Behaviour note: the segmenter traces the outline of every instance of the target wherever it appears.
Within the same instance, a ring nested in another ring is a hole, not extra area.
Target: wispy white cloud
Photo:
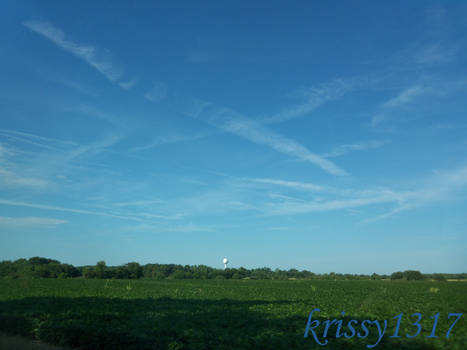
[[[202,192],[190,197],[166,200],[161,203],[155,203],[158,207],[158,212],[142,211],[138,209],[137,217],[146,220],[179,220],[185,217],[190,217],[206,213],[210,215],[231,214],[244,212],[249,213],[255,217],[289,216],[323,212],[342,211],[353,213],[358,213],[360,219],[366,211],[355,211],[361,208],[373,208],[383,210],[391,209],[375,218],[369,218],[364,222],[371,222],[391,217],[401,212],[439,201],[461,199],[467,196],[467,168],[462,168],[457,170],[436,172],[426,178],[419,181],[410,189],[396,190],[380,187],[358,189],[323,186],[302,182],[262,178],[229,178],[217,189],[209,188]],[[155,224],[147,223],[145,225],[155,232],[176,231],[175,226],[158,225],[159,230],[155,230]],[[134,204],[136,208],[144,207],[145,201],[137,201],[133,203],[122,202],[122,207],[129,207]],[[296,197],[289,195],[290,190],[298,190]],[[264,191],[264,186],[271,186],[272,191]],[[262,187],[252,187],[248,184],[257,184]],[[319,192],[319,198],[314,195]],[[113,213],[121,215],[124,213]]]
[[[442,45],[438,43],[433,43],[433,44],[420,48],[414,56],[414,60],[416,64],[424,66],[429,66],[441,64],[445,64],[450,62],[454,59],[457,54],[457,48],[453,46],[447,47]]]
[[[263,178],[229,178],[219,190],[209,190],[192,197],[168,203],[168,208],[180,210],[187,207],[187,214],[192,215],[197,211],[201,212],[218,213],[241,211],[246,211],[256,216],[281,216],[296,215],[317,212],[345,210],[367,206],[404,203],[410,192],[397,192],[384,188],[358,189],[343,189],[302,182]],[[291,190],[301,191],[296,197],[289,195]],[[259,187],[251,187],[252,183]],[[319,197],[314,196],[319,192]],[[264,186],[270,186],[265,190]]]
[[[4,163],[6,160],[7,159],[15,154],[15,152],[10,148],[0,143],[0,162]]]
[[[215,231],[213,228],[199,225],[191,223],[188,223],[188,224],[173,226],[167,229],[166,230],[166,231],[173,232],[211,232]]]
[[[270,200],[260,201],[257,210],[267,216],[292,215],[329,211],[352,210],[362,207],[388,205],[393,205],[392,209],[380,215],[364,220],[364,222],[372,222],[391,217],[401,212],[442,201],[464,200],[467,196],[467,166],[456,169],[437,171],[417,181],[417,185],[409,190],[394,190],[386,188],[352,189],[319,186],[319,191],[322,198],[307,199],[297,198],[282,194],[268,193]],[[316,191],[314,185],[310,186],[306,183],[282,180],[264,179],[259,179],[261,183],[290,188],[312,193]],[[256,182],[255,179],[241,179]]]
[[[322,196],[314,198],[315,202],[324,203],[331,195],[333,199],[341,200],[342,199],[348,200],[349,198],[353,199],[357,198],[366,199],[379,197],[387,198],[388,201],[402,203],[410,192],[397,192],[384,187],[369,188],[363,189],[339,188],[319,185],[302,182],[271,179],[256,179],[246,178],[238,180],[244,180],[258,182],[266,184],[270,184],[276,186],[281,186],[285,188],[291,188],[305,192],[320,192]],[[310,201],[304,199],[276,193],[269,193],[268,196],[274,199],[278,199],[283,202],[297,202],[306,203]]]
[[[59,191],[68,192],[86,183],[91,184],[98,181],[98,174],[109,176],[112,171],[105,167],[105,163],[100,161],[91,163],[96,156],[106,152],[112,152],[112,147],[122,139],[118,134],[109,134],[97,141],[82,145],[70,141],[51,138],[18,131],[0,130],[0,136],[9,142],[2,144],[2,155],[0,159],[0,185],[11,190],[23,189],[45,190],[55,192]],[[30,145],[35,147],[26,147]]]
[[[94,208],[92,210],[88,209],[79,209],[61,206],[27,202],[5,199],[0,199],[0,205],[25,207],[37,209],[72,213],[86,215],[100,216],[114,218],[122,220],[136,221],[150,225],[152,225],[159,220],[168,221],[178,220],[184,217],[185,215],[181,213],[172,213],[168,214],[151,211],[151,207],[155,204],[159,205],[165,202],[157,201],[144,201],[122,202],[112,203],[109,205],[98,205],[94,204]],[[142,207],[146,211],[140,211]],[[95,210],[95,208],[99,208],[101,210]]]
[[[292,201],[283,201],[279,203],[268,203],[266,209],[267,215],[286,215],[310,213],[314,212],[333,211],[344,209],[354,208],[376,204],[395,202],[393,197],[383,195],[373,196],[375,197],[366,197],[351,199],[341,199],[321,201],[308,201],[306,202],[302,201],[298,202]]]
[[[144,94],[144,97],[148,100],[152,102],[160,102],[165,99],[165,98],[167,94],[167,85],[161,82],[156,82],[150,90]]]
[[[405,89],[396,96],[383,103],[376,114],[372,119],[371,123],[374,127],[378,126],[382,123],[389,120],[399,109],[410,104],[414,102],[415,99],[426,94],[432,90],[427,87],[423,87],[419,85],[415,85]]]
[[[184,198],[179,198],[169,201],[165,207],[168,212],[182,212],[185,216],[196,215],[216,215],[222,213],[231,213],[257,211],[256,203],[252,203],[251,199],[252,194],[242,188],[232,184],[225,184],[217,188],[207,187],[198,193],[190,195]]]
[[[466,92],[467,86],[467,78],[461,74],[455,78],[447,78],[442,74],[429,73],[418,78],[416,82],[409,85],[403,82],[404,87],[399,87],[398,93],[393,97],[380,104],[371,120],[371,126],[378,127],[387,128],[390,122],[403,121],[412,120],[418,116],[423,115],[420,111],[425,111],[429,114],[432,105],[434,110],[442,103],[450,103],[459,99]]]
[[[249,178],[251,179],[247,179],[247,180],[256,182],[261,183],[277,185],[301,190],[316,191],[323,191],[325,188],[322,186],[317,185],[309,183],[305,183],[293,181],[287,181],[274,179],[260,178]]]
[[[102,216],[110,217],[127,220],[142,221],[142,219],[132,216],[128,216],[120,215],[109,213],[78,209],[70,208],[58,206],[48,205],[33,203],[16,201],[12,200],[0,199],[0,204],[10,206],[17,206],[48,210],[55,211],[68,212],[80,214]]]
[[[0,144],[0,187],[25,187],[29,189],[42,189],[48,186],[49,182],[42,178],[35,176],[28,176],[28,174],[17,167],[15,163],[12,159],[16,159],[19,152],[3,144]]]
[[[87,96],[96,97],[99,95],[96,89],[82,82],[77,79],[72,79],[68,77],[65,77],[53,71],[46,68],[43,68],[36,70],[37,74],[44,80],[59,84]]]
[[[417,43],[409,45],[405,48],[395,53],[392,59],[395,66],[399,70],[407,71],[408,70],[412,71],[416,69],[429,69],[451,63],[457,57],[459,50],[458,46],[453,45],[451,40],[450,45],[440,42],[442,41],[432,41],[428,43]]]
[[[430,129],[439,130],[454,130],[465,129],[467,128],[467,124],[462,124],[448,123],[444,123],[440,122],[442,123],[437,123],[430,126]]]
[[[250,120],[236,118],[238,119],[231,119],[223,124],[219,125],[222,129],[229,132],[242,137],[254,143],[265,145],[281,153],[289,155],[313,163],[327,172],[334,175],[346,175],[345,171],[341,169],[333,163],[312,152],[302,145],[295,141],[265,128],[265,127]]]
[[[61,84],[65,86],[73,89],[83,94],[94,97],[97,97],[99,94],[89,87],[75,81],[73,81],[69,79],[64,79],[66,78],[58,79],[57,77],[56,81]]]
[[[138,231],[136,232],[141,232],[146,231],[144,232],[161,233],[191,233],[212,232],[216,232],[215,228],[208,226],[202,226],[197,224],[191,223],[175,225],[162,225],[142,224],[134,226],[122,228],[125,230],[130,230],[133,232]]]
[[[365,222],[372,222],[391,217],[398,213],[408,210],[424,206],[435,202],[459,199],[465,199],[467,195],[466,191],[467,187],[467,166],[456,169],[436,171],[431,175],[421,181],[419,186],[416,190],[406,193],[402,201],[399,201],[396,207],[385,213],[365,220]]]
[[[367,207],[386,207],[391,204],[396,207],[409,205],[412,198],[417,194],[417,190],[407,191],[396,191],[386,188],[373,188],[365,189],[339,188],[312,184],[304,182],[262,178],[230,178],[217,190],[210,189],[195,196],[166,202],[165,208],[169,210],[184,210],[188,216],[208,212],[213,215],[221,213],[232,213],[245,211],[256,217],[285,216],[299,215],[316,212],[347,211],[354,211],[358,208]],[[297,190],[297,196],[290,195],[290,190]],[[260,187],[251,187],[252,183]],[[319,193],[319,198],[314,194]],[[270,186],[265,190],[264,186]]]
[[[21,176],[16,173],[0,167],[0,184],[10,187],[11,186],[16,186],[34,188],[44,188],[48,185],[48,181],[40,178],[28,177]]]
[[[193,110],[189,115],[208,123],[222,130],[244,138],[255,143],[265,145],[281,153],[286,154],[313,163],[327,172],[334,175],[346,175],[345,171],[341,169],[332,162],[312,152],[305,147],[293,140],[285,137],[248,118],[238,113],[226,108],[216,108],[211,106],[208,109],[209,104],[196,103]]]
[[[0,129],[0,135],[8,139],[17,141],[46,149],[57,150],[61,147],[70,147],[78,145],[71,141],[63,140],[47,137],[42,136],[30,133],[22,132],[14,130]]]
[[[295,227],[283,227],[277,226],[279,227],[268,227],[264,229],[267,231],[292,231],[296,229]]]
[[[126,207],[131,206],[129,207],[140,206],[149,206],[151,205],[164,203],[164,201],[158,199],[156,200],[137,200],[124,202],[120,202],[112,203],[113,206],[120,207]]]
[[[90,45],[86,45],[80,44],[68,39],[64,31],[45,21],[35,20],[23,21],[24,26],[50,40],[65,51],[69,52],[83,60],[102,74],[109,80],[115,83],[124,77],[124,71],[116,61],[109,50],[103,49]],[[135,82],[130,79],[122,82],[120,86],[124,88],[129,88],[133,86]]]
[[[80,104],[76,106],[67,107],[67,111],[82,113],[89,116],[95,117],[99,119],[109,123],[116,126],[121,126],[125,123],[121,119],[112,113],[108,113],[86,104]]]
[[[59,219],[52,218],[36,217],[8,217],[0,216],[0,226],[13,227],[27,227],[48,226],[52,226],[64,224],[68,223],[68,221]]]
[[[175,135],[163,136],[155,139],[151,142],[147,144],[141,146],[137,146],[130,149],[130,152],[144,151],[164,144],[168,144],[182,142],[191,141],[203,138],[212,135],[212,133],[203,132],[205,133],[199,132],[201,133],[195,133],[191,135]]]
[[[139,80],[135,77],[133,77],[127,80],[123,80],[118,83],[118,85],[124,89],[130,89],[134,86],[135,86],[138,81]]]
[[[418,85],[415,85],[404,90],[399,94],[395,97],[382,104],[381,108],[396,108],[407,104],[411,102],[418,96],[424,93],[425,89]]]
[[[392,209],[389,211],[383,214],[377,215],[378,216],[368,218],[362,221],[364,223],[370,223],[389,218],[395,215],[400,212],[414,208],[414,206],[415,205],[405,204]]]
[[[267,194],[268,198],[270,198],[276,200],[284,201],[299,202],[306,202],[306,200],[304,199],[299,198],[290,196],[291,195],[286,195],[278,193],[276,193],[272,192],[274,193],[269,193]]]
[[[26,137],[22,137],[17,135],[4,133],[1,136],[6,139],[13,142],[18,143],[18,142],[28,144],[34,146],[51,150],[57,150],[59,149],[55,147],[45,143],[39,142],[35,140],[32,140]]]
[[[66,153],[63,160],[70,161],[84,155],[88,156],[92,156],[100,153],[108,149],[112,146],[119,142],[123,138],[119,135],[115,134],[110,134],[95,142],[86,145],[82,145],[74,148]]]
[[[167,215],[148,213],[146,213],[142,212],[144,213],[139,213],[140,216],[145,218],[154,219],[174,220],[178,220],[182,218],[185,215],[181,214]]]
[[[357,77],[356,78],[338,79],[309,88],[303,88],[290,95],[293,97],[298,98],[302,101],[295,105],[285,108],[278,113],[272,116],[264,118],[264,123],[272,123],[281,122],[301,117],[308,115],[319,107],[327,103],[334,101],[355,90],[371,84],[370,79]]]
[[[210,185],[206,182],[195,179],[186,178],[182,178],[178,181],[191,184],[201,186],[207,186]]]
[[[336,157],[355,151],[362,151],[364,150],[378,148],[386,144],[386,141],[370,140],[372,141],[363,142],[352,144],[348,144],[340,145],[336,147],[331,151],[327,153],[322,154],[321,156],[327,158]]]

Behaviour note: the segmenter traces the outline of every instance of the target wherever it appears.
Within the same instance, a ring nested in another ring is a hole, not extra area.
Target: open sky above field
[[[79,265],[105,260],[109,266],[130,261],[210,265],[222,268],[221,257],[228,256],[232,266],[310,269],[315,272],[384,273],[414,268],[425,272],[462,272],[467,267],[467,2],[459,1],[249,2],[217,1],[198,3],[192,1],[160,2],[4,1],[0,14],[0,260],[44,256]]]

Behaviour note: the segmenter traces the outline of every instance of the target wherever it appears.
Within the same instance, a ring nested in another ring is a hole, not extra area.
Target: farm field
[[[358,332],[362,320],[388,321],[387,329],[375,349],[467,349],[467,283],[447,282],[365,281],[259,280],[105,280],[76,278],[72,279],[0,279],[0,332],[22,336],[69,348],[94,349],[332,349],[365,349],[377,343],[378,331],[375,325],[368,326],[369,336],[360,339],[356,336],[336,338],[337,325],[330,325],[327,338],[323,338],[323,321],[330,319],[343,320],[343,330],[347,331],[348,320],[357,320],[355,327]],[[320,341],[328,340],[327,346],[319,346],[311,334],[304,338],[308,315],[315,308],[322,310],[312,315],[322,323],[314,330]],[[416,312],[422,313],[420,335],[407,339],[406,333],[413,335],[417,332],[416,317],[409,317]],[[445,334],[456,317],[448,318],[448,313],[463,313],[446,340]],[[397,320],[393,318],[403,312],[398,333],[401,338],[389,338],[395,333]],[[429,317],[440,312],[435,332],[436,338],[426,338],[432,333],[434,319]]]

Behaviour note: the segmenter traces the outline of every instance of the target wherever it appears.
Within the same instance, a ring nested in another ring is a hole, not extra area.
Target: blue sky
[[[461,1],[365,2],[203,2],[51,2],[6,1],[0,12],[0,259],[44,256],[79,265],[105,260],[110,266],[130,261],[210,265],[222,268],[221,257],[228,256],[232,266],[310,269],[315,272],[386,273],[413,268],[425,272],[465,272],[467,264],[467,64],[467,4]]]

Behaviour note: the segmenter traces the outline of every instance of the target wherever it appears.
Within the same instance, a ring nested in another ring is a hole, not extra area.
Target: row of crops
[[[150,280],[30,279],[0,280],[0,331],[23,336],[66,347],[86,349],[345,349],[365,349],[372,345],[377,349],[467,349],[467,323],[464,314],[467,310],[467,283],[457,283],[389,281],[319,281],[191,280]],[[361,338],[356,331],[352,337],[341,336],[346,332],[350,334],[348,326],[350,320],[355,320],[354,326],[361,326],[363,321],[378,320],[382,326],[385,319],[387,326],[382,337],[375,324],[367,324],[368,334]],[[311,333],[305,338],[305,330],[310,312],[317,308],[321,309],[312,316],[320,324],[312,329],[318,340]],[[455,319],[447,317],[451,313],[462,314],[446,339],[446,334]],[[423,317],[411,316],[417,312]],[[323,337],[327,322],[327,335]],[[433,333],[435,318],[437,324]],[[400,337],[390,337],[396,333]]]

